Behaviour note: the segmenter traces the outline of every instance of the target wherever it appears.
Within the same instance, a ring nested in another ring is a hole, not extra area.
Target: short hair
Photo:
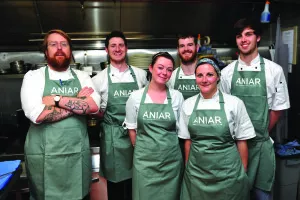
[[[50,35],[55,33],[60,35],[65,38],[68,42],[71,50],[72,52],[72,46],[70,37],[63,31],[58,29],[55,29],[48,31],[45,36],[41,47],[41,51],[45,54],[45,59],[46,57],[45,51],[47,50],[48,44],[48,39]]]
[[[197,36],[193,34],[188,33],[186,34],[178,34],[177,37],[177,47],[179,47],[179,39],[194,38],[194,43],[196,46],[197,42]]]
[[[109,42],[110,39],[114,37],[118,37],[123,39],[125,45],[127,48],[127,39],[126,39],[124,34],[123,33],[123,32],[115,30],[113,31],[109,34],[106,36],[105,43],[105,47],[108,48]]]
[[[260,22],[258,18],[252,17],[248,17],[250,18],[243,18],[237,21],[234,25],[234,30],[235,36],[241,34],[245,28],[250,28],[254,30],[254,34],[257,36],[261,36],[262,34],[262,27]]]
[[[159,57],[163,57],[172,61],[173,67],[175,66],[175,62],[173,57],[167,52],[159,52],[157,53],[152,56],[151,66],[155,66],[154,65],[158,59]]]

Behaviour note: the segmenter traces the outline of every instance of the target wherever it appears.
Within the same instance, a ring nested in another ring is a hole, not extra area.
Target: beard
[[[179,56],[181,60],[182,64],[186,65],[191,64],[196,60],[197,56],[197,52],[196,51],[192,52],[190,51],[187,51],[183,52],[183,54],[187,52],[192,53],[192,56],[190,58],[186,58],[179,53]]]
[[[71,62],[71,57],[66,55],[62,50],[57,50],[53,57],[48,57],[47,60],[48,64],[53,68],[58,71],[65,71],[69,66]]]

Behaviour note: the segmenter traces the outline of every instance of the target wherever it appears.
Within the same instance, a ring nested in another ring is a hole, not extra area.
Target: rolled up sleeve
[[[43,110],[45,106],[46,105],[42,103],[44,84],[42,73],[39,76],[39,71],[28,71],[30,72],[26,73],[23,79],[21,90],[20,95],[21,93],[21,100],[22,108],[27,118],[34,123],[36,123],[36,120]]]

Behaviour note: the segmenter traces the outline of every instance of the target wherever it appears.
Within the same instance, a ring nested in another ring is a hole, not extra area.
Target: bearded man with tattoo
[[[27,72],[24,77],[21,90],[21,97],[22,107],[25,113],[26,117],[30,119],[31,123],[26,139],[25,146],[25,161],[27,174],[29,181],[31,199],[55,200],[66,199],[87,199],[88,195],[91,178],[91,165],[89,139],[88,138],[85,115],[98,112],[99,107],[100,97],[98,93],[94,91],[94,86],[91,79],[87,73],[79,70],[71,69],[69,65],[71,61],[72,50],[70,38],[66,33],[60,30],[51,30],[45,36],[42,46],[42,50],[45,56],[47,62],[47,66]]]

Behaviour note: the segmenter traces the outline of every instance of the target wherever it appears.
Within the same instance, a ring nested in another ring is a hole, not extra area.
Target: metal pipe
[[[40,30],[42,34],[44,33],[43,28],[41,22],[40,16],[37,3],[37,0],[33,0],[34,8],[37,19],[37,21],[39,25]]]

